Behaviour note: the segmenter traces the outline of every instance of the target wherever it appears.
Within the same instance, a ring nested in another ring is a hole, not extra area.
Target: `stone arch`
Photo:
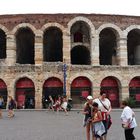
[[[61,30],[63,34],[65,33],[65,29],[64,26],[60,25],[62,24],[56,23],[48,23],[44,25],[43,25],[41,29],[39,29],[43,32],[49,28],[52,27],[56,27]]]
[[[123,35],[127,38],[129,32],[134,29],[140,29],[140,25],[130,25],[130,26],[126,28],[123,32]]]
[[[0,59],[5,59],[7,56],[6,49],[7,51],[7,40],[8,30],[5,26],[1,25],[0,26]]]
[[[135,107],[140,107],[140,76],[137,76],[133,77],[129,82],[129,86],[128,84],[129,90],[129,97],[133,99],[134,101],[135,99],[135,105],[132,106]]]
[[[48,62],[62,62],[63,60],[63,53],[64,39],[63,41],[64,36],[63,31],[64,31],[63,27],[59,24],[46,24],[43,29],[44,29],[43,36],[43,61]],[[55,26],[52,26],[53,25]]]
[[[140,38],[140,25],[132,25],[125,29],[124,32],[124,33],[127,39],[127,51],[128,61],[128,65],[140,65],[140,40],[139,42]]]
[[[47,108],[46,103],[48,102],[45,102],[50,100],[50,99],[49,97],[50,95],[55,102],[58,97],[63,95],[63,81],[60,79],[56,77],[52,76],[52,77],[47,78],[42,85],[43,90],[42,91],[42,106],[43,108]]]
[[[13,28],[12,33],[12,34],[16,35],[17,31],[21,28],[26,28],[27,27],[32,30],[33,33],[36,34],[36,29],[32,24],[26,23],[23,23],[19,24]]]
[[[4,26],[1,24],[0,25],[0,29],[4,31],[6,35],[9,33],[8,29]]]
[[[7,102],[8,98],[7,100],[8,96],[8,89],[6,81],[3,80],[3,78],[0,78],[0,95],[3,99],[4,100],[3,105],[4,110],[6,107]]]
[[[106,28],[110,28],[114,30],[114,32],[115,30],[117,34],[115,35],[119,38],[120,38],[124,35],[121,33],[123,33],[121,29],[116,25],[111,23],[107,23],[102,25],[96,30],[96,33],[99,37],[100,32],[104,29]]]
[[[119,47],[118,40],[120,40],[120,36],[122,35],[122,32],[119,27],[113,24],[107,23],[109,24],[104,24],[99,27],[97,31],[97,33],[99,37],[99,55],[100,65],[118,65],[119,61],[118,56],[117,54],[119,53],[118,49]]]
[[[19,109],[23,108],[24,109],[30,109],[35,108],[35,85],[33,81],[31,81],[33,80],[27,77],[21,77],[23,78],[19,78],[15,83],[15,96],[17,103],[17,108]]]
[[[16,63],[25,64],[34,64],[35,62],[35,35],[33,31],[30,27],[26,26],[25,27],[21,26],[23,27],[18,28],[17,32],[15,34],[16,51]]]
[[[73,100],[73,104],[75,105],[79,105],[78,106],[84,103],[86,98],[87,98],[88,95],[92,95],[92,83],[90,79],[86,76],[82,76],[84,75],[80,76],[79,76],[74,79],[73,80],[70,87],[72,88],[70,88],[71,92],[71,96]]]
[[[73,76],[71,76],[69,80],[70,84],[71,84],[73,80],[77,77],[84,76],[82,77],[87,77],[91,82],[95,80],[94,79],[90,74],[82,72],[78,72],[80,73],[73,74]]]
[[[69,34],[72,26],[72,25],[78,21],[82,21],[86,23],[88,25],[91,32],[91,37],[94,37],[95,33],[95,28],[91,21],[91,20],[88,19],[88,18],[80,16],[79,16],[77,17],[76,17],[69,21],[67,25],[68,25],[68,30]]]
[[[104,78],[103,78],[100,84],[100,91],[102,91],[106,92],[107,96],[110,100],[111,101],[112,107],[119,107],[119,102],[120,96],[119,98],[120,94],[120,85],[121,85],[119,80],[117,80],[119,79],[113,76],[108,76]]]

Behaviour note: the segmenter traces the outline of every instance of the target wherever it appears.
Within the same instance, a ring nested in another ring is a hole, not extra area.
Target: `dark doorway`
[[[129,84],[129,97],[132,97],[136,102],[136,107],[140,107],[140,77],[136,77],[132,79]]]
[[[0,59],[5,59],[6,57],[6,35],[4,31],[0,29]]]
[[[128,33],[127,40],[128,38],[127,43],[128,57],[128,65],[140,65],[140,31],[139,29],[135,29],[131,31]]]
[[[20,109],[31,109],[35,108],[35,91],[34,82],[33,84],[32,80],[29,79],[25,77],[26,78],[22,78],[17,81],[16,86],[16,94],[17,108]]]
[[[71,96],[73,100],[73,104],[82,104],[87,100],[85,100],[88,95],[91,95],[91,83],[89,79],[85,77],[81,77],[83,76],[79,77],[73,80],[72,84],[71,85]]]
[[[99,40],[99,50],[100,54],[99,57],[100,61],[100,65],[111,65],[115,64],[115,65],[117,64],[116,53],[117,53],[116,50],[117,45],[116,40],[116,36],[113,30],[109,28],[105,28],[107,29],[103,29],[100,34],[99,37],[100,37]]]
[[[17,55],[17,63],[22,64],[32,64],[36,63],[34,61],[34,43],[35,41],[34,36],[35,36],[31,29],[27,28],[23,28],[19,29],[16,35],[16,42],[17,48],[16,46],[17,51],[16,49]]]
[[[72,64],[81,65],[90,65],[91,61],[90,63],[90,51],[88,50],[89,49],[84,46],[78,46],[74,47],[71,51],[71,62]]]
[[[52,78],[47,79],[44,84],[43,87],[43,91],[42,102],[43,108],[47,108],[46,100],[47,102],[49,100],[49,96],[53,96],[52,97],[54,101],[59,97],[57,96],[62,96],[63,94],[63,84],[60,79],[59,79],[55,77],[50,77]]]
[[[76,42],[86,43],[90,44],[90,29],[88,25],[86,25],[88,24],[82,21],[77,21],[76,24],[75,22],[71,28],[71,39],[72,43],[78,43]]]
[[[62,31],[56,27],[51,27],[45,31],[43,38],[43,60],[47,62],[58,62],[58,61],[62,62],[63,56],[63,46]]]
[[[1,78],[0,80],[0,97],[1,95],[4,101],[3,109],[4,108],[5,110],[7,103],[7,87],[5,83]]]
[[[119,87],[117,81],[114,77],[106,77],[106,78],[102,80],[101,85],[101,91],[103,91],[107,93],[107,99],[108,97],[111,102],[112,107],[115,108],[119,107]]]

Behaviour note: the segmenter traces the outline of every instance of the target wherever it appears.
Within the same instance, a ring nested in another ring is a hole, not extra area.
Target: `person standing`
[[[67,98],[68,97],[64,96],[63,95],[61,107],[64,111],[66,115],[68,115],[67,106],[68,105]]]
[[[2,118],[2,110],[4,101],[2,96],[0,96],[0,118]]]
[[[89,140],[90,140],[90,133],[92,126],[92,121],[91,123],[92,119],[92,114],[93,106],[92,108],[93,101],[93,97],[91,96],[87,96],[86,100],[88,101],[84,104],[83,114],[85,115],[84,120],[84,127],[86,127],[86,139]],[[92,138],[94,138],[93,134],[92,133]]]
[[[12,109],[14,109],[16,105],[14,99],[13,100],[12,96],[7,96],[9,97],[8,106],[8,117],[11,117],[9,118],[14,117],[14,110]]]
[[[135,117],[135,113],[133,111],[128,105],[127,101],[122,101],[121,104],[121,108],[123,108],[122,114],[121,115],[122,127],[124,128],[125,140],[135,140],[135,137],[133,133],[134,129],[137,125]]]
[[[105,129],[105,133],[103,137],[104,137],[104,140],[107,140],[107,133],[109,126],[108,125],[111,109],[112,111],[111,103],[109,99],[107,98],[106,97],[106,92],[102,91],[100,93],[100,97],[93,100],[94,103],[95,101],[98,105],[98,107],[101,112],[103,121],[102,121],[104,125]]]
[[[49,104],[48,109],[54,111],[53,104],[54,106],[54,101],[51,95],[49,95],[49,101],[48,99]]]
[[[100,139],[98,140],[103,140],[103,136],[105,132],[105,128],[103,123],[102,120],[102,116],[101,112],[98,108],[98,105],[95,101],[92,106],[93,106],[93,110],[92,123],[92,130],[94,134],[94,140]]]

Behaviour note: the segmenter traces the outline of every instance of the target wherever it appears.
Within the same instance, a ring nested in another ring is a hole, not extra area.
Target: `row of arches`
[[[15,27],[12,31],[15,37],[16,53],[16,63],[23,64],[35,64],[35,47],[36,37],[40,34],[42,45],[43,50],[42,53],[44,62],[63,62],[64,52],[64,42],[70,42],[70,54],[71,64],[90,65],[93,55],[94,51],[99,50],[99,61],[100,65],[119,65],[119,58],[120,44],[120,40],[126,40],[126,44],[124,44],[126,48],[127,56],[127,60],[128,65],[140,65],[140,38],[140,26],[129,26],[126,30],[122,31],[119,27],[113,24],[107,23],[109,24],[102,25],[96,30],[91,21],[84,17],[77,17],[68,23],[68,29],[66,30],[62,25],[50,23],[47,24],[42,27],[41,30],[36,30],[34,26],[27,23],[24,23]],[[5,59],[6,55],[7,37],[8,31],[5,27],[1,25],[0,32],[0,59]]]
[[[19,109],[22,108],[35,108],[36,95],[35,94],[35,88],[34,84],[32,80],[26,77],[25,77],[18,80],[15,85],[15,99],[17,102],[17,106]],[[92,92],[94,87],[94,82],[92,83],[87,77],[81,76],[74,79],[71,84],[71,98],[73,99],[73,103],[76,104],[82,104],[85,102],[85,98],[89,95],[93,95],[94,97],[94,93]],[[119,82],[115,77],[110,76],[105,78],[101,81],[100,88],[101,91],[105,91],[107,94],[107,96],[111,101],[113,107],[119,107],[119,103],[121,94],[121,86]],[[42,108],[45,108],[45,100],[48,99],[49,95],[51,95],[54,99],[58,97],[59,96],[63,95],[63,83],[59,78],[53,77],[51,77],[47,79],[42,86],[43,89],[42,94]],[[140,104],[140,77],[134,77],[130,82],[128,86],[129,88],[129,96],[134,98],[136,101],[136,105],[139,106]],[[4,99],[5,103],[5,107],[6,107],[8,91],[7,93],[7,87],[5,83],[1,78],[0,80],[0,94]]]

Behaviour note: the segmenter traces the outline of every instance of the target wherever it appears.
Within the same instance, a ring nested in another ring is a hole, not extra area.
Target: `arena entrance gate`
[[[35,108],[35,90],[34,83],[32,82],[33,81],[27,78],[22,78],[18,80],[16,84],[16,94],[17,108],[20,109],[30,109]]]
[[[136,102],[136,107],[140,107],[140,77],[136,77],[134,78],[130,81],[129,88],[129,96],[133,98],[134,98],[134,99]]]
[[[71,85],[71,96],[73,100],[73,104],[81,104],[85,103],[85,100],[88,95],[91,95],[91,83],[89,79],[85,77],[81,77],[83,76],[79,77],[73,80],[72,84]]]
[[[47,108],[47,102],[45,102],[49,100],[49,96],[53,96],[52,97],[54,101],[59,97],[57,96],[62,96],[63,94],[63,84],[60,79],[59,79],[55,77],[52,77],[48,79],[44,82],[43,88],[43,92],[42,101],[43,108]]]
[[[7,87],[5,83],[1,78],[0,81],[0,96],[2,96],[4,100],[4,107],[2,108],[6,108],[7,100]]]
[[[113,77],[108,77],[104,79],[103,79],[101,83],[101,91],[105,91],[107,94],[107,96],[111,102],[112,107],[115,108],[119,107],[119,87],[117,82],[115,78]]]

